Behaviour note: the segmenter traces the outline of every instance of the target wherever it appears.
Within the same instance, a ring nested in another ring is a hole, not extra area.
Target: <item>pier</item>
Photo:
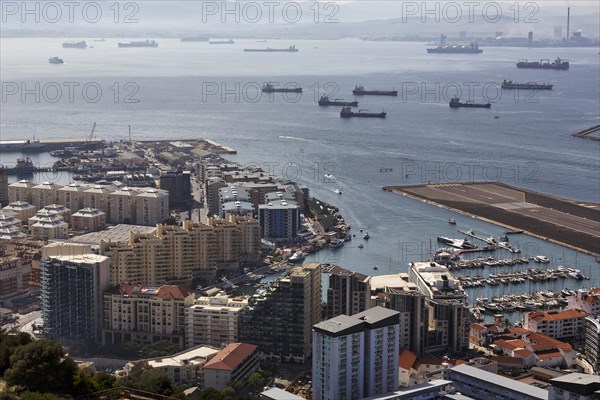
[[[572,134],[572,136],[584,139],[588,139],[598,141],[600,141],[600,135],[598,136],[594,136],[593,134],[597,132],[600,134],[600,124],[599,124],[583,130],[579,132],[575,133]]]
[[[11,152],[34,153],[46,152],[48,151],[62,149],[66,147],[73,147],[77,149],[86,149],[90,150],[100,148],[104,145],[105,141],[101,139],[87,137],[89,138],[56,138],[33,140],[24,139],[8,140],[0,140],[0,152]]]
[[[526,234],[595,256],[600,263],[600,204],[594,203],[574,201],[500,183],[456,183],[451,185],[437,184],[394,186],[388,186],[383,189],[447,209],[500,226],[513,231],[522,231]]]
[[[481,237],[475,234],[472,230],[466,231],[460,230],[459,228],[458,232],[460,233],[476,239],[484,242],[491,246],[499,248],[501,248],[510,252],[511,253],[520,253],[520,251],[521,250],[512,248],[511,246],[501,242],[497,243],[498,242],[491,242],[486,238]]]

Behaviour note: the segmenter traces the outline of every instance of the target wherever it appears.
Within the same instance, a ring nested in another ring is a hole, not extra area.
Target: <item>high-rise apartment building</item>
[[[327,318],[332,318],[339,315],[352,315],[370,308],[371,287],[369,283],[370,277],[361,273],[349,271],[338,266],[334,266],[328,270],[329,278],[329,285],[327,291]]]
[[[41,312],[43,320],[43,332],[48,338],[59,341],[63,344],[86,343],[100,343],[103,314],[103,292],[109,287],[109,278],[110,260],[106,257],[93,254],[80,255],[53,256],[40,263],[41,297]]]
[[[281,362],[298,362],[303,363],[311,357],[311,327],[321,320],[321,265],[317,263],[307,263],[302,266],[293,268],[287,276],[276,281],[264,295],[250,298],[247,307],[240,314],[240,341],[257,345],[262,358],[274,360]]]
[[[312,398],[316,400],[335,400],[360,399],[395,391],[398,386],[398,366],[399,344],[398,336],[400,327],[398,312],[381,307],[375,307],[352,316],[341,315],[317,324],[313,328],[312,383],[313,387]]]

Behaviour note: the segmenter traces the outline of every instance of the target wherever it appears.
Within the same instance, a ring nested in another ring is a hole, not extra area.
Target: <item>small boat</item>
[[[360,249],[364,248],[364,245],[363,244],[359,244],[358,247]]]
[[[332,174],[325,174],[324,177],[326,179],[335,179],[335,176]]]
[[[62,64],[64,63],[63,60],[58,57],[53,57],[49,59],[49,63],[54,64]]]
[[[378,266],[376,265],[374,265],[373,268],[373,270],[378,270]]]
[[[370,238],[370,234],[369,236],[368,232],[364,234],[363,237],[364,240],[369,240]]]
[[[300,250],[298,250],[287,260],[294,263],[303,261],[305,258],[305,257],[304,253]]]
[[[333,191],[336,193],[341,195],[343,192],[340,188],[337,188]]]
[[[452,218],[448,220],[449,224],[454,225],[456,225],[456,220],[453,218]]]
[[[342,239],[333,239],[330,243],[329,247],[332,249],[335,249],[340,247],[343,246],[344,242],[344,240]]]

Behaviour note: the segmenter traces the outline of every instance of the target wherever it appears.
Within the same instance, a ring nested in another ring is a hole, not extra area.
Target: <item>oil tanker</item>
[[[330,100],[328,96],[322,96],[319,101],[318,104],[321,106],[342,106],[357,107],[358,105],[358,101],[354,101],[350,102],[339,99],[336,99]]]
[[[302,92],[302,88],[296,87],[289,87],[277,88],[272,85],[272,84],[268,83],[264,85],[263,86],[261,90],[261,91],[267,93],[283,92],[296,93],[300,93]]]
[[[347,107],[343,107],[340,113],[340,117],[343,118],[350,118],[354,117],[365,118],[385,118],[387,114],[385,113],[387,112],[375,113],[371,113],[364,110],[360,110],[357,112],[352,112],[351,107],[345,106]]]
[[[390,91],[372,90],[365,90],[363,86],[361,85],[357,85],[353,91],[352,93],[355,95],[368,95],[389,96],[396,96],[398,95],[398,91],[394,90]]]
[[[564,70],[568,70],[570,66],[569,62],[567,60],[563,60],[557,57],[554,62],[550,63],[549,59],[542,59],[538,62],[536,61],[530,62],[526,59],[519,60],[519,62],[515,65],[519,68],[542,69]]]
[[[470,108],[489,108],[491,107],[491,103],[472,103],[468,101],[464,103],[460,102],[460,99],[456,97],[453,97],[449,103],[450,108],[457,108],[461,107]]]
[[[540,84],[532,82],[528,83],[516,83],[511,80],[504,80],[501,85],[502,89],[518,89],[541,90],[552,90],[553,85],[549,84]]]

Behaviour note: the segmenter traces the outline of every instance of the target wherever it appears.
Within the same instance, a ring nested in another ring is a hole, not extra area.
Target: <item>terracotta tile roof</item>
[[[472,329],[480,331],[483,331],[487,329],[485,326],[479,323],[472,323],[471,326]]]
[[[417,358],[416,355],[409,350],[405,348],[400,351],[398,362],[399,366],[399,367],[405,370],[410,370],[413,366]]]
[[[146,287],[126,282],[124,282],[116,285],[107,290],[106,293],[124,296],[141,297],[158,297],[164,299],[173,299],[182,300],[194,292],[192,289],[184,286],[166,285],[158,287]]]
[[[532,350],[537,351],[554,348],[562,350],[566,352],[570,352],[573,350],[571,345],[569,344],[553,338],[539,333],[532,333],[527,335],[527,339],[531,342],[530,347]]]
[[[514,354],[519,356],[523,358],[525,358],[534,353],[533,352],[533,351],[523,348],[522,349],[518,349],[513,351]]]
[[[218,353],[204,365],[203,369],[213,369],[229,371],[233,371],[240,366],[241,363],[249,357],[257,350],[257,346],[245,343],[233,343],[228,345]]]
[[[519,348],[524,348],[529,344],[523,340],[519,339],[506,340],[500,339],[501,340],[497,340],[493,343],[500,347],[504,348],[508,350],[515,350]]]
[[[516,357],[502,356],[492,356],[491,359],[501,364],[519,365],[522,366],[524,362],[523,358]],[[521,351],[526,349],[524,349],[515,351],[516,352]]]
[[[545,359],[549,358],[562,357],[562,355],[561,353],[557,351],[558,352],[552,352],[544,353],[540,354],[536,353],[537,358],[540,359]]]
[[[521,327],[512,327],[507,330],[511,333],[524,334],[532,333],[532,331],[525,329]]]
[[[419,369],[421,365],[441,365],[445,361],[442,359],[431,357],[419,357],[414,364],[413,368],[417,370]]]
[[[537,321],[552,321],[568,319],[580,318],[584,318],[587,314],[580,310],[572,309],[562,311],[550,310],[543,312],[533,312],[529,314],[529,319]]]

